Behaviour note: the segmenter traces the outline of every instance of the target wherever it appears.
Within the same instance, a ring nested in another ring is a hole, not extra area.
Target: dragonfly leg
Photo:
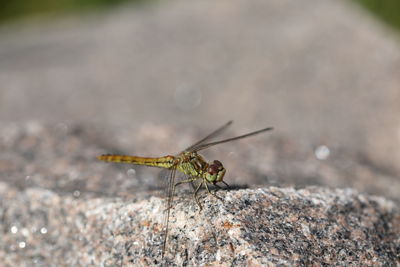
[[[175,190],[176,186],[180,185],[180,184],[192,182],[197,179],[190,178],[188,179],[186,179],[178,182],[174,184],[173,188],[172,189],[172,196],[176,195],[175,194]],[[172,208],[172,205],[169,206],[164,210],[167,211]]]
[[[175,191],[175,187],[181,184],[186,183],[191,183],[199,178],[194,177],[192,178],[186,179],[178,182],[174,185],[173,192]],[[202,181],[197,187],[195,190],[194,195],[195,200],[200,209],[201,211],[202,209],[202,207],[197,197],[197,194],[201,186],[204,182]]]
[[[229,184],[228,184],[224,181],[220,181],[225,184],[228,189],[230,188]]]
[[[175,191],[176,186],[181,185],[179,184],[190,183],[196,180],[198,178],[190,178],[188,179],[182,180],[174,184],[172,192],[173,192],[174,195]]]
[[[219,189],[222,189],[218,184],[214,183],[213,184],[214,186]]]
[[[174,191],[175,191],[175,187],[181,184],[192,182],[196,180],[198,178],[190,178],[188,179],[187,179],[180,181],[176,183],[175,183],[174,187]]]
[[[196,202],[199,207],[200,210],[202,210],[202,207],[198,199],[197,194],[202,185],[203,185],[204,181],[203,181],[201,182],[200,182],[196,189],[194,193],[194,197]]]
[[[216,194],[216,193],[211,192],[206,182],[203,182],[209,194],[213,195],[213,196],[222,201],[223,201],[223,199],[217,195]]]

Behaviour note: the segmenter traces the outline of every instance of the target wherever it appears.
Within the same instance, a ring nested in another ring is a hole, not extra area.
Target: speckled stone
[[[234,144],[240,154],[230,153],[229,146],[221,146],[206,156],[210,159],[216,158],[223,161],[228,170],[226,181],[232,185],[232,190],[221,190],[216,193],[225,200],[220,201],[202,191],[201,202],[204,208],[200,211],[188,190],[180,186],[171,211],[166,256],[161,258],[162,250],[165,201],[158,186],[157,169],[145,168],[134,168],[130,165],[108,164],[96,161],[95,156],[105,152],[130,153],[142,155],[157,155],[156,148],[168,154],[179,149],[169,138],[179,131],[173,127],[150,128],[148,124],[136,130],[133,138],[131,129],[101,135],[99,130],[89,125],[44,124],[32,121],[24,124],[1,124],[0,131],[0,229],[2,235],[0,242],[0,263],[5,266],[152,266],[156,265],[187,266],[319,266],[327,265],[350,266],[399,266],[400,240],[400,214],[395,202],[363,192],[364,190],[392,197],[398,192],[398,184],[395,179],[381,179],[380,173],[346,153],[333,153],[328,160],[317,160],[312,152],[282,136],[275,136],[263,141],[252,139]],[[283,180],[279,187],[270,187],[270,179]],[[327,189],[336,185],[343,187],[352,186],[358,189]],[[247,185],[252,189],[233,190]],[[322,187],[309,187],[314,182]],[[284,185],[286,181],[296,186]],[[265,184],[256,187],[256,182]],[[131,153],[128,147],[135,147]]]
[[[59,265],[78,266],[150,266],[166,264],[173,266],[387,266],[399,265],[400,241],[400,213],[395,204],[382,198],[360,194],[353,190],[332,190],[316,187],[310,187],[299,190],[273,187],[248,190],[219,191],[218,195],[224,198],[223,202],[208,195],[202,195],[203,210],[199,211],[190,194],[185,194],[175,199],[174,207],[171,211],[166,257],[161,259],[163,233],[163,220],[164,200],[156,197],[146,197],[133,201],[121,198],[74,197],[36,188],[19,191],[0,182],[1,218],[0,260],[6,266],[27,266],[33,264],[39,266]]]

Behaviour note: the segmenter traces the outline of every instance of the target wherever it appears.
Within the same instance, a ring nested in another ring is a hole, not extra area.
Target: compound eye
[[[208,170],[207,170],[210,175],[214,175],[214,174],[218,173],[219,170],[219,166],[215,165],[217,164],[211,164],[208,168]]]
[[[214,160],[213,163],[214,166],[215,164],[218,168],[222,168],[223,166],[221,162],[217,160]]]

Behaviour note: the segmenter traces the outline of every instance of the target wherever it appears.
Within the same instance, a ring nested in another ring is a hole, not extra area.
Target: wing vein
[[[200,145],[196,147],[194,151],[199,151],[215,145],[224,143],[237,140],[244,138],[262,133],[273,129],[272,127],[268,127],[257,131],[242,135],[231,138],[226,139],[214,142],[203,144]]]
[[[175,165],[171,168],[170,175],[168,185],[167,193],[166,195],[168,199],[167,200],[166,214],[165,214],[163,222],[164,236],[162,252],[162,258],[164,258],[166,250],[166,248],[168,237],[169,224],[170,210],[171,208],[174,195],[174,184],[176,172],[176,165]]]
[[[210,139],[215,137],[220,134],[225,130],[226,130],[228,126],[229,126],[233,123],[232,119],[225,124],[214,131],[202,139],[192,145],[183,151],[189,151],[187,152],[195,151],[197,147],[206,141]]]

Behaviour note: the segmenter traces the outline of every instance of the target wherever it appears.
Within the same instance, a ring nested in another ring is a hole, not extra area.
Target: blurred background
[[[0,6],[0,95],[1,149],[6,152],[0,158],[1,179],[13,183],[63,189],[78,192],[86,189],[118,191],[125,187],[127,191],[137,184],[124,184],[127,177],[133,173],[129,167],[111,167],[99,164],[92,168],[81,163],[99,153],[116,152],[154,156],[175,153],[232,118],[235,122],[226,137],[272,126],[276,128],[273,132],[218,149],[213,156],[226,163],[233,183],[256,184],[324,185],[335,187],[353,187],[361,191],[397,199],[400,194],[400,50],[399,34],[400,24],[400,2],[395,0],[322,1],[313,0],[293,1],[284,0],[184,1],[65,0],[2,1]],[[112,183],[106,180],[107,175],[117,177]],[[65,182],[55,182],[54,176],[58,177]]]
[[[149,3],[152,4],[156,2],[155,0],[151,1],[137,0],[68,0],[57,1],[45,0],[38,0],[33,3],[27,3],[24,1],[17,0],[13,1],[1,1],[1,6],[0,15],[2,22],[13,21],[23,18],[31,18],[35,16],[56,16],[63,15],[85,11],[86,12],[93,12],[93,10],[108,10],[116,7],[124,3],[135,4]],[[399,16],[400,2],[393,0],[386,0],[382,1],[374,0],[353,0],[363,7],[369,10],[378,18],[393,27],[399,29],[400,27],[400,14]]]

